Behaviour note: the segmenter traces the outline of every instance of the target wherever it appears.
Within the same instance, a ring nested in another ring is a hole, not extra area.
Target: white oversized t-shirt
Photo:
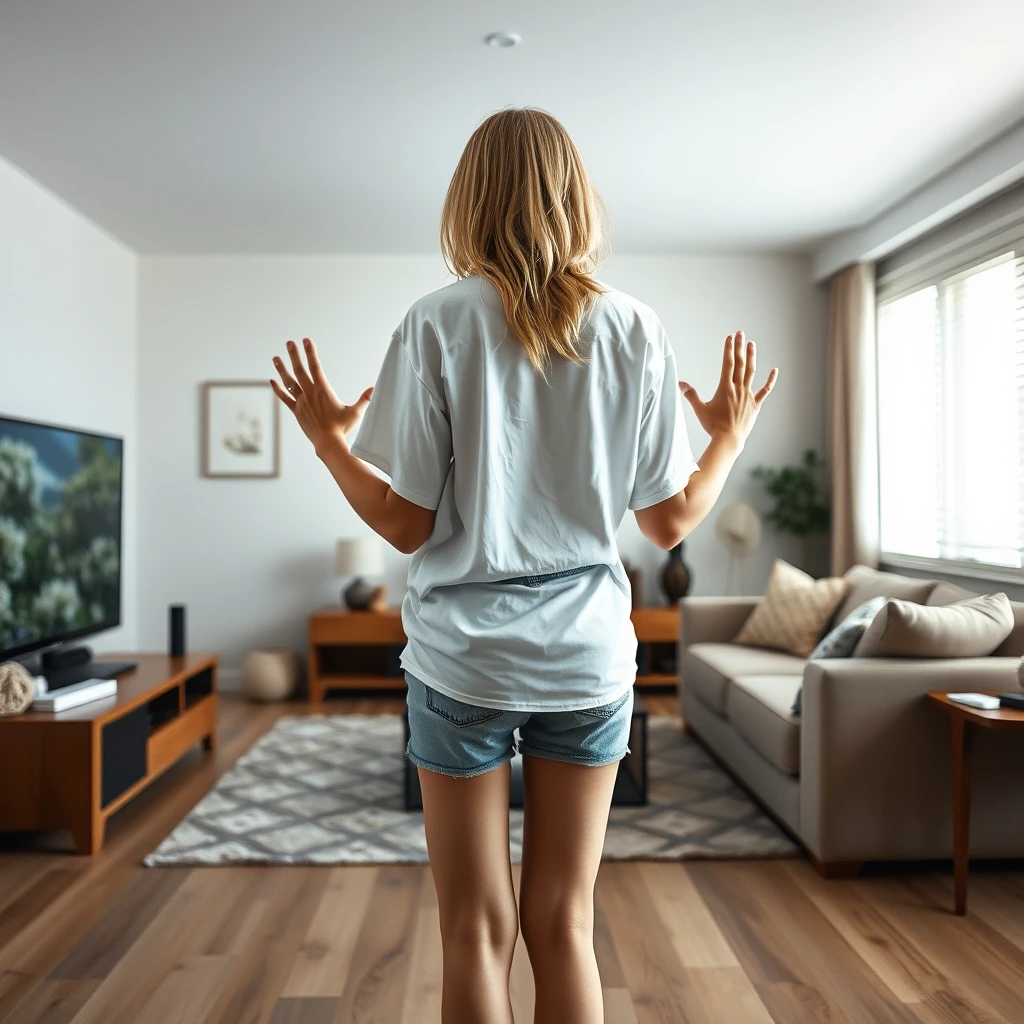
[[[586,363],[556,359],[544,377],[532,368],[520,343],[510,334],[498,293],[486,279],[469,276],[416,301],[394,333],[352,453],[388,474],[395,493],[437,513],[432,537],[412,556],[402,617],[408,642],[401,659],[403,668],[442,693],[473,705],[523,711],[578,710],[601,706],[624,694],[636,679],[636,641],[630,618],[630,590],[614,537],[627,509],[644,509],[681,491],[696,466],[686,435],[674,356],[660,321],[649,307],[612,288],[598,298],[579,336]],[[593,570],[536,587],[499,581],[584,567]]]

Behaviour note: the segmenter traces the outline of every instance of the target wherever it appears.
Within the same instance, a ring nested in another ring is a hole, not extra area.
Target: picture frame
[[[279,403],[268,381],[205,381],[202,387],[202,416],[201,461],[203,477],[225,479],[265,479],[278,477],[280,470],[280,418]]]

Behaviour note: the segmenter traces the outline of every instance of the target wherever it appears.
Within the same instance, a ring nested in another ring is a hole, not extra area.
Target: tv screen
[[[0,659],[37,650],[119,625],[121,605],[121,540],[123,445],[122,439],[19,420],[0,417]]]

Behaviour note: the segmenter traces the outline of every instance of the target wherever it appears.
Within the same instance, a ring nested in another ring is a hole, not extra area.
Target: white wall
[[[144,648],[159,648],[166,643],[167,605],[187,604],[190,648],[220,650],[230,671],[253,646],[289,645],[304,651],[307,613],[318,606],[337,602],[341,582],[332,576],[334,539],[370,533],[350,509],[289,414],[281,417],[281,473],[273,480],[225,480],[200,477],[200,399],[203,380],[266,379],[272,373],[271,356],[282,353],[285,339],[311,336],[318,342],[326,369],[340,394],[354,398],[374,381],[387,342],[412,300],[446,282],[446,271],[439,257],[171,257],[144,257],[140,264],[139,420],[145,458],[141,467],[140,642]],[[391,552],[386,578],[395,600],[404,592],[405,557]]]
[[[122,627],[87,641],[101,651],[136,648],[136,534],[137,512],[136,349],[137,257],[124,246],[5,161],[0,160],[0,413],[121,436],[125,442]]]
[[[289,337],[311,336],[320,344],[326,368],[342,396],[355,396],[374,379],[391,332],[413,300],[448,280],[439,257],[143,257],[140,264],[139,374],[140,484],[140,643],[146,649],[165,644],[167,606],[174,601],[188,604],[191,647],[219,649],[229,670],[255,645],[286,645],[304,650],[306,617],[311,608],[337,601],[339,582],[331,575],[334,538],[368,533],[353,514],[290,417],[282,418],[281,476],[275,480],[211,481],[200,476],[200,382],[212,379],[261,379],[271,373],[270,358]],[[765,370],[773,361],[783,366],[781,380],[725,497],[751,497],[757,492],[744,475],[759,460],[777,464],[796,457],[806,445],[824,446],[824,306],[811,281],[809,260],[786,257],[620,257],[608,265],[603,278],[655,306],[667,326],[683,372],[703,392],[714,386],[724,334],[740,326],[761,342]],[[687,545],[700,593],[723,592],[725,560],[708,524]],[[665,556],[642,539],[629,516],[620,536],[624,555],[642,563],[651,600],[656,594],[655,573]],[[770,538],[747,569],[746,586],[760,589],[776,545]],[[389,553],[386,576],[393,602],[403,594],[405,557]],[[692,420],[694,448],[703,446],[699,430]]]
[[[714,534],[715,513],[731,501],[744,500],[763,510],[768,507],[762,485],[750,478],[750,469],[759,464],[778,466],[795,462],[808,446],[825,453],[825,293],[812,283],[810,259],[786,256],[701,256],[655,257],[614,257],[601,276],[605,280],[654,307],[664,324],[675,350],[679,372],[706,401],[713,392],[719,376],[724,338],[741,328],[758,344],[758,387],[774,364],[780,368],[779,380],[763,410],[716,508],[686,542],[686,559],[694,574],[694,593],[708,595],[727,593],[728,558]],[[803,554],[792,538],[779,537],[766,525],[760,549],[733,572],[731,592],[761,593],[776,555],[799,564]],[[620,551],[644,566],[647,600],[659,600],[655,576],[665,557],[642,538],[629,514],[620,530]],[[690,409],[686,409],[691,443],[698,457],[707,441]]]

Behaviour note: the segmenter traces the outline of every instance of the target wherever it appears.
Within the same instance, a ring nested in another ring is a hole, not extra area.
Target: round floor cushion
[[[259,702],[283,701],[291,697],[297,686],[300,669],[298,656],[290,648],[256,649],[244,659],[241,669],[241,684],[244,695],[251,700]]]
[[[32,704],[35,694],[35,684],[29,673],[21,664],[12,661],[0,664],[0,717],[17,715],[27,710]]]

